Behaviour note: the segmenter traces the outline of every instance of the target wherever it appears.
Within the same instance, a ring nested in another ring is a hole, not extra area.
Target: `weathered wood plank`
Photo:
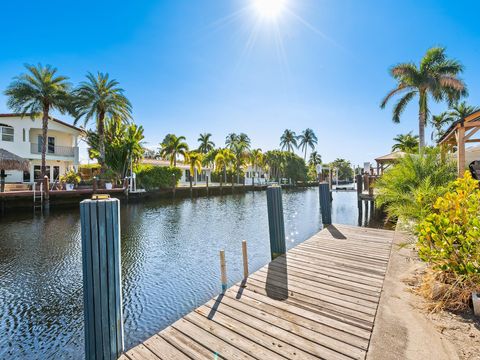
[[[365,359],[390,253],[390,248],[394,233],[390,231],[365,229],[341,225],[334,225],[320,232],[249,276],[243,284],[236,284],[220,296],[206,303],[145,342],[140,348],[126,354],[132,360],[153,355],[163,359],[213,359],[217,358],[232,359]]]

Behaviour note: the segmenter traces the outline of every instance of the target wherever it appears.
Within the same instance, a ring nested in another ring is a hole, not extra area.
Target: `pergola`
[[[405,153],[401,151],[395,151],[391,153],[377,158],[375,160],[377,164],[377,175],[383,174],[383,172],[387,167],[396,162],[401,158],[404,157]]]
[[[437,144],[447,151],[453,151],[456,146],[458,176],[462,178],[465,171],[466,162],[465,155],[465,147],[467,143],[480,143],[480,138],[474,136],[480,130],[480,111],[476,111],[460,120],[455,122],[449,127],[444,135],[440,139]]]

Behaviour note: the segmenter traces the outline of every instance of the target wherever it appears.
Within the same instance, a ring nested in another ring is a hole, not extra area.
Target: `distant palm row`
[[[393,121],[396,123],[400,122],[400,118],[406,107],[413,99],[417,98],[419,106],[418,111],[418,118],[419,134],[414,136],[410,133],[396,136],[393,150],[416,151],[425,146],[425,128],[429,122],[433,127],[432,140],[440,140],[446,130],[453,122],[463,119],[470,114],[480,109],[476,106],[470,106],[464,101],[459,101],[468,95],[467,86],[459,76],[465,69],[459,61],[446,57],[445,48],[439,47],[429,48],[418,66],[412,62],[406,63],[401,63],[392,67],[390,71],[391,76],[397,81],[397,86],[387,94],[380,104],[381,108],[385,108],[386,104],[395,96],[401,96],[393,108]],[[429,105],[430,100],[437,102],[446,102],[450,109],[438,115],[431,115]]]

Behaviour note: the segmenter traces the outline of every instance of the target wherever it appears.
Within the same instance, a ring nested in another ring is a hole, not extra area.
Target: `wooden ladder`
[[[33,186],[33,198],[34,210],[35,212],[38,208],[41,212],[43,208],[43,182],[40,182],[39,185],[39,189],[37,192],[36,187],[37,189],[37,184],[36,182]]]

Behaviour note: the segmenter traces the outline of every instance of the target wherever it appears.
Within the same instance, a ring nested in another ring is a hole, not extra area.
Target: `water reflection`
[[[243,272],[241,245],[242,239],[248,242],[250,272],[256,271],[270,261],[266,200],[264,191],[242,195],[180,200],[154,200],[142,203],[122,205],[121,213],[122,266],[126,345],[130,347],[158,331],[220,292],[220,271],[218,261],[218,251],[225,248],[229,285],[241,280]],[[33,216],[31,212],[10,214],[0,219],[0,357],[9,359],[54,358],[83,359],[83,305],[79,215],[78,208],[65,210],[51,209],[48,216]],[[316,233],[322,227],[317,189],[284,191],[284,210],[288,249]],[[356,225],[359,217],[355,193],[333,193],[332,218],[334,222]],[[272,293],[285,297],[285,280],[282,276],[282,266],[274,264],[268,277],[273,281]]]

